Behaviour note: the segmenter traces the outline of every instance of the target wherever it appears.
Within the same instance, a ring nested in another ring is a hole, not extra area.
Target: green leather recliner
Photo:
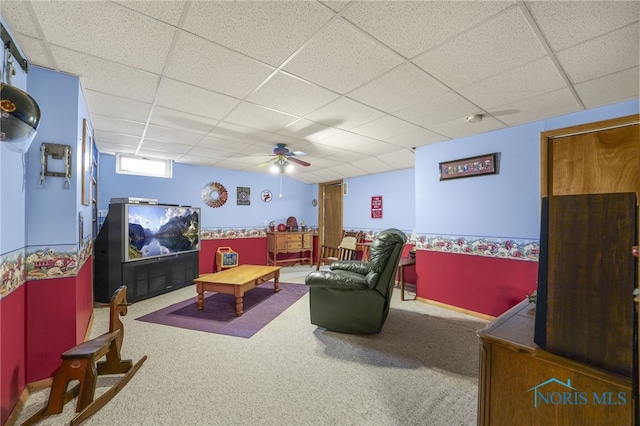
[[[388,314],[392,293],[395,283],[396,270],[407,237],[402,231],[392,228],[380,232],[371,244],[368,262],[356,261],[338,261],[331,263],[329,271],[323,270],[311,272],[305,279],[305,283],[309,288],[311,323],[332,331],[354,334],[367,334],[380,332]]]

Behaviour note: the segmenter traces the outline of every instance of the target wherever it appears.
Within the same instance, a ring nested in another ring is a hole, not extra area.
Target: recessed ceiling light
[[[481,114],[474,114],[467,117],[466,116],[466,121],[472,123],[481,122],[483,118],[483,115]]]

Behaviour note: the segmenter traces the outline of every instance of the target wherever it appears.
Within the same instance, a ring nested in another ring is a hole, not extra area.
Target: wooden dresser
[[[478,425],[488,426],[511,425],[569,426],[578,425],[601,426],[609,425],[634,426],[634,402],[632,392],[632,382],[629,378],[599,369],[544,351],[533,342],[535,306],[525,300],[496,319],[485,329],[477,333],[481,341],[480,352],[479,400],[478,409]]]
[[[313,264],[313,232],[309,231],[307,232],[267,232],[267,265],[276,265],[279,263],[292,263],[297,262]],[[293,256],[282,256],[278,259],[278,254],[293,254]]]

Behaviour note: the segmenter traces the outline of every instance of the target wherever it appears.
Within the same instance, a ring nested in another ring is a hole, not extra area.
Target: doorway
[[[335,247],[340,245],[343,227],[343,180],[338,180],[319,184],[318,233],[318,245],[326,245]]]

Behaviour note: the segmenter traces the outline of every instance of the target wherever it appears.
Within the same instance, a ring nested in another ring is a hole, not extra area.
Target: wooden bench
[[[126,315],[128,304],[126,300],[126,286],[121,286],[115,292],[110,302],[110,318],[109,331],[102,335],[77,345],[62,354],[62,364],[55,373],[47,405],[28,419],[23,425],[32,425],[49,416],[61,413],[65,404],[77,396],[76,413],[70,424],[75,425],[83,422],[105,405],[109,401],[123,388],[146,360],[146,354],[134,365],[131,360],[122,360],[120,353],[124,336],[124,327],[119,317]],[[125,374],[117,383],[98,398],[94,400],[98,375]],[[77,379],[80,383],[67,392],[68,383]],[[105,356],[106,360],[97,362]]]

